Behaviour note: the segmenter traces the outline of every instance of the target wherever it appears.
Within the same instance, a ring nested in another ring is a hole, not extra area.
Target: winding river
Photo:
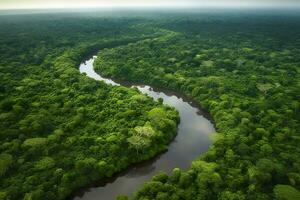
[[[103,182],[94,184],[77,192],[73,198],[73,200],[115,200],[117,195],[122,194],[130,195],[140,187],[145,181],[150,180],[152,176],[156,174],[160,171],[163,171],[169,174],[173,168],[178,167],[182,169],[187,169],[193,160],[202,153],[208,150],[209,146],[211,145],[210,134],[214,133],[215,129],[211,121],[205,118],[205,113],[198,108],[193,102],[175,93],[159,90],[146,85],[131,85],[131,87],[137,87],[140,92],[151,96],[155,101],[159,98],[163,99],[164,104],[172,106],[176,108],[180,115],[181,120],[178,129],[178,134],[174,140],[169,146],[168,151],[151,160],[135,165],[127,170]],[[97,56],[94,56],[80,64],[79,68],[81,73],[84,73],[91,78],[110,84],[118,86],[120,84],[110,79],[104,78],[95,72],[93,68],[93,63]]]

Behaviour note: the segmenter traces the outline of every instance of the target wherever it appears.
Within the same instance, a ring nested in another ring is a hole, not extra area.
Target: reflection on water
[[[93,66],[94,61],[96,58],[96,56],[93,56],[93,57],[88,60],[87,60],[80,65],[79,69],[81,73],[86,73],[87,75],[88,76],[96,80],[98,80],[103,81],[108,84],[119,86],[121,84],[116,83],[110,79],[103,78],[94,71]]]
[[[180,115],[180,123],[178,129],[178,134],[175,139],[170,145],[167,152],[151,160],[138,164],[131,168],[109,179],[103,184],[96,184],[88,188],[83,189],[77,193],[73,200],[111,200],[116,199],[116,195],[123,194],[131,195],[140,186],[158,172],[163,171],[167,173],[171,172],[173,168],[178,167],[182,169],[187,169],[190,165],[192,160],[207,150],[211,143],[209,136],[210,134],[215,132],[213,124],[203,116],[203,112],[189,101],[179,95],[174,94],[147,86],[135,85],[131,87],[137,87],[139,91],[152,97],[156,100],[159,98],[163,99],[164,104],[172,106],[176,108]],[[94,79],[102,81],[108,84],[117,85],[121,85],[112,80],[102,77],[94,71],[93,64],[96,57],[93,57],[80,65],[80,72]]]

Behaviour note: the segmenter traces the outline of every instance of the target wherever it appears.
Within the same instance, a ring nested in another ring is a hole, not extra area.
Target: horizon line
[[[13,7],[0,8],[0,11],[4,11],[25,10],[68,10],[99,9],[180,9],[191,8],[195,10],[198,9],[300,9],[300,3],[296,5],[286,5],[282,6],[278,5],[225,5],[227,6],[221,5],[208,6],[198,5],[199,6],[191,5],[168,5],[154,6],[156,5],[132,6],[121,5],[119,6],[73,6],[67,7],[63,6],[51,7],[19,7],[11,8]]]

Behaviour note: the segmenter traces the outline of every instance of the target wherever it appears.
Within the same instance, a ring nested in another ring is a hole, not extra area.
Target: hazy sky
[[[97,7],[146,7],[171,7],[181,7],[185,6],[196,7],[248,7],[265,6],[288,7],[300,6],[300,0],[0,0],[0,9],[10,9],[33,8],[74,8]]]

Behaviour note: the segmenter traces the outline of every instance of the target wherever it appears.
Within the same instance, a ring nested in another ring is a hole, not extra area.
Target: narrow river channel
[[[136,165],[108,180],[104,183],[95,184],[89,187],[82,189],[75,194],[73,200],[115,200],[117,195],[122,194],[130,195],[140,187],[145,181],[150,180],[152,176],[156,174],[160,171],[163,171],[169,174],[172,170],[174,168],[178,167],[182,169],[187,169],[195,158],[208,149],[211,144],[210,135],[215,132],[214,125],[204,116],[204,112],[199,109],[195,104],[183,97],[177,94],[159,90],[146,85],[131,85],[131,87],[137,87],[139,91],[150,96],[155,100],[162,97],[164,104],[165,104],[176,108],[180,115],[180,123],[178,129],[178,134],[173,142],[169,146],[168,151],[151,160]],[[93,64],[96,57],[94,56],[80,64],[79,68],[81,73],[86,73],[87,76],[96,80],[103,81],[108,84],[117,85],[115,86],[121,85],[112,80],[102,77],[94,71]]]

